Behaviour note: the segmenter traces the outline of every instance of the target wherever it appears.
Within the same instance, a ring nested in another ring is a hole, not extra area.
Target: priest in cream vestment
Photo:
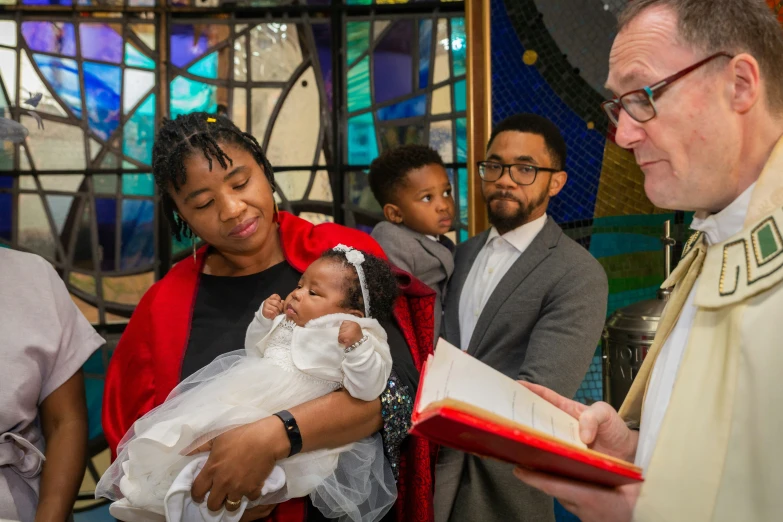
[[[644,472],[643,484],[605,488],[522,469],[515,471],[519,479],[554,496],[584,522],[783,521],[783,241],[783,30],[761,0],[634,0],[620,16],[620,28],[610,56],[609,88],[618,96],[603,105],[611,122],[616,125],[616,144],[632,150],[645,176],[645,193],[659,207],[697,211],[691,227],[697,231],[685,245],[683,257],[663,287],[673,288],[652,346],[619,413],[603,402],[586,407],[536,386],[530,388],[579,419],[581,438],[595,449],[636,463]]]

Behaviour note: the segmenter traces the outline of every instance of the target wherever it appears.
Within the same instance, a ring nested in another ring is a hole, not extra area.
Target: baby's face
[[[334,313],[351,313],[355,311],[342,307],[346,297],[345,290],[349,276],[347,268],[337,261],[328,259],[318,259],[310,265],[301,277],[296,289],[287,296],[284,303],[284,312],[289,319],[299,326],[303,326],[312,319]]]

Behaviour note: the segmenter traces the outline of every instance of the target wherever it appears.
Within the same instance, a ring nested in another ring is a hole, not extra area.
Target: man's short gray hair
[[[771,10],[763,0],[631,0],[620,14],[618,22],[618,32],[646,9],[657,7],[669,8],[678,18],[678,35],[681,42],[702,51],[707,55],[722,51],[735,55],[744,52],[753,56],[759,63],[760,75],[764,82],[771,111],[778,114],[783,113],[783,30]]]

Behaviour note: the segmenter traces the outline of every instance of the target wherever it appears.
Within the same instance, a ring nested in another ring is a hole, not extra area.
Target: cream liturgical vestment
[[[783,332],[783,139],[774,149],[753,190],[744,229],[723,242],[708,246],[700,232],[689,240],[680,263],[663,286],[674,289],[659,326],[655,341],[619,413],[630,424],[639,424],[644,400],[658,354],[676,323],[695,281],[699,279],[694,298],[697,310],[672,393],[634,513],[634,521],[712,521],[719,522],[783,520]]]

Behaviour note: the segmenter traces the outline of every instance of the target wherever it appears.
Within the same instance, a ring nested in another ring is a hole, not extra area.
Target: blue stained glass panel
[[[107,140],[119,125],[120,112],[119,107],[120,103],[121,69],[116,66],[85,61],[84,66],[85,94],[89,124],[94,133],[102,139]]]
[[[77,117],[81,117],[81,97],[77,62],[73,60],[67,59],[56,58],[44,55],[34,54],[33,58],[44,77],[49,83],[55,91],[66,103],[71,109]]]
[[[347,130],[347,137],[348,159],[349,164],[358,165],[363,165],[370,164],[378,155],[378,147],[375,134],[375,127],[371,113],[364,114],[348,119]]]
[[[215,52],[208,55],[197,62],[187,69],[188,72],[194,75],[212,79],[216,79],[218,76],[218,53]]]
[[[115,261],[116,205],[116,199],[100,198],[95,198],[95,204],[98,233],[98,242],[101,248],[102,255],[101,266],[102,270],[114,270]]]
[[[466,80],[462,80],[454,83],[454,110],[458,112],[466,111]]]
[[[151,164],[153,143],[155,130],[155,102],[156,98],[154,94],[150,94],[147,98],[138,108],[130,119],[125,125],[123,136],[123,153],[127,156],[140,162],[146,164]]]
[[[379,109],[376,114],[380,120],[385,121],[424,116],[426,109],[427,95],[422,95]]]
[[[456,162],[463,162],[467,161],[467,129],[466,118],[458,118],[456,121],[456,143],[457,147],[456,154]]]
[[[0,176],[0,188],[9,188],[9,189],[13,187],[13,180],[14,178],[10,176]]]
[[[12,232],[12,212],[13,206],[12,195],[9,193],[0,193],[0,238],[10,241]]]
[[[430,61],[432,37],[432,20],[423,20],[419,22],[419,88],[426,88],[429,84]]]
[[[75,56],[76,52],[75,30],[73,24],[69,23],[55,23],[43,21],[30,21],[22,23],[22,33],[27,43],[31,50],[71,56]],[[70,1],[61,5],[71,5]],[[52,5],[50,4],[40,4],[43,5]]]
[[[121,269],[129,269],[153,264],[155,251],[154,244],[154,203],[150,200],[123,200],[122,207],[122,218]]]
[[[178,76],[170,83],[170,107],[171,119],[179,115],[199,111],[214,113],[217,109],[217,87]]]
[[[375,103],[379,104],[410,94],[413,89],[413,56],[414,20],[398,20],[393,23],[384,36],[377,44],[373,52],[374,84]]]
[[[91,59],[111,62],[121,64],[123,53],[123,40],[118,31],[122,29],[120,25],[97,24],[86,23],[79,25],[82,58]]]
[[[354,112],[371,106],[370,88],[369,58],[366,57],[348,71],[347,103],[349,112]]]
[[[171,64],[181,68],[204,54],[209,46],[207,36],[204,31],[196,38],[193,25],[179,24],[173,24],[171,27],[171,36],[170,40],[171,48]]]
[[[465,22],[464,18],[452,18],[450,22],[451,26],[451,45],[453,64],[453,76],[457,77],[466,73],[466,52],[467,40],[465,30]]]
[[[125,61],[126,65],[136,67],[148,69],[155,69],[155,62],[150,58],[143,54],[130,43],[125,43]]]
[[[127,174],[122,176],[122,191],[124,195],[153,196],[154,194],[154,179],[152,174]]]

